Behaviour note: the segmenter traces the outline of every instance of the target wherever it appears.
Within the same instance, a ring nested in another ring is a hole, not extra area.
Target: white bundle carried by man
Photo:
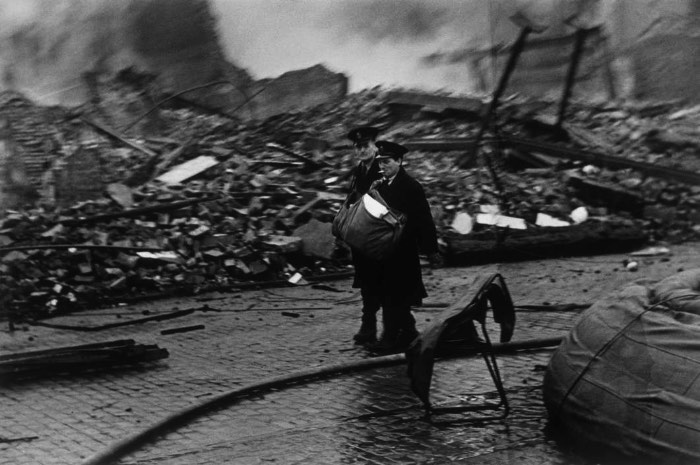
[[[344,204],[334,219],[332,230],[334,235],[367,257],[380,261],[384,259],[392,253],[399,241],[407,218],[400,212],[389,207],[375,189],[364,195],[361,199],[352,204]]]

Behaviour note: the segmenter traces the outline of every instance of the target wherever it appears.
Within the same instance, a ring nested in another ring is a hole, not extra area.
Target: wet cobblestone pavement
[[[539,373],[535,370],[525,373],[517,385],[508,382],[508,397],[512,411],[506,419],[467,422],[486,413],[471,413],[435,415],[428,422],[406,383],[404,366],[378,370],[361,376],[348,376],[272,393],[245,401],[230,408],[197,421],[164,438],[154,447],[138,452],[121,464],[208,464],[307,463],[316,464],[473,463],[473,459],[508,453],[515,460],[533,453],[529,450],[537,446],[538,464],[571,464],[576,462],[562,454],[553,443],[543,438],[546,417],[540,397]],[[497,400],[497,395],[483,362],[478,358],[439,362],[433,393],[436,407],[465,405]],[[548,353],[541,353],[524,360],[517,356],[502,365],[505,370],[532,362],[547,363]]]
[[[186,308],[200,309],[177,320],[150,322],[103,331],[81,332],[32,327],[10,333],[4,327],[0,334],[2,353],[128,338],[169,349],[169,359],[139,367],[0,385],[3,419],[0,428],[0,464],[78,464],[131,435],[180,410],[245,385],[315,367],[364,360],[371,356],[350,341],[359,319],[359,295],[345,279],[316,288],[308,286],[218,294],[161,301],[58,318],[52,322],[76,325],[97,325]],[[497,356],[511,409],[506,419],[467,423],[468,414],[434,416],[432,423],[426,420],[416,397],[409,391],[405,364],[331,377],[252,395],[198,418],[119,460],[120,464],[253,464],[266,463],[357,464],[443,463],[588,465],[588,461],[567,452],[545,435],[546,416],[539,389],[551,349]],[[626,272],[620,262],[627,256],[618,255],[441,270],[425,273],[430,303],[454,303],[477,275],[499,272],[505,277],[516,305],[535,304],[588,303],[628,282],[642,278],[660,279],[679,270],[700,266],[698,243],[673,247],[674,257],[646,259],[637,274]],[[481,356],[438,361],[430,397],[441,407],[496,400],[497,393]],[[559,336],[569,329],[578,315],[577,311],[518,312],[514,340]],[[443,309],[421,307],[414,312],[420,330]],[[203,323],[204,330],[162,336],[160,330]]]

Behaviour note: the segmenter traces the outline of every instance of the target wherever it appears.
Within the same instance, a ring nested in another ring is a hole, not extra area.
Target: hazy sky
[[[209,0],[216,18],[222,44],[229,59],[235,64],[246,69],[255,79],[275,77],[286,72],[322,63],[333,71],[345,73],[349,78],[351,91],[378,85],[422,88],[428,90],[444,89],[455,92],[472,92],[478,86],[469,54],[464,51],[509,44],[517,37],[518,29],[509,18],[515,13],[524,12],[534,22],[551,26],[549,31],[562,27],[562,17],[582,4],[599,2],[610,3],[615,0]],[[0,0],[0,23],[4,35],[24,26],[42,40],[38,45],[41,57],[31,48],[34,35],[26,36],[23,67],[20,71],[16,54],[6,61],[14,67],[19,80],[37,81],[39,75],[48,82],[34,83],[33,87],[41,95],[56,92],[56,79],[63,76],[62,87],[80,81],[81,66],[93,66],[101,55],[117,56],[120,50],[118,33],[129,6],[139,5],[141,0]],[[492,83],[497,78],[498,70],[492,65],[488,69]],[[155,14],[151,20],[160,26],[163,16]]]
[[[438,89],[448,87],[454,90],[470,91],[474,84],[465,63],[427,66],[421,58],[439,52],[445,52],[471,45],[482,45],[489,36],[490,28],[504,29],[497,19],[486,20],[498,3],[481,0],[325,0],[213,0],[215,12],[220,18],[220,33],[230,58],[247,69],[257,78],[277,76],[283,72],[322,63],[334,71],[346,73],[350,79],[351,91],[380,84]]]
[[[613,0],[211,0],[215,13],[219,16],[221,36],[230,58],[257,77],[273,77],[287,71],[323,63],[332,70],[349,75],[351,91],[380,84],[427,88],[433,90],[445,88],[454,91],[472,91],[476,83],[464,58],[463,50],[510,43],[517,37],[518,29],[509,18],[516,13],[523,13],[531,22],[562,31],[563,18],[576,12],[596,10],[591,5],[609,4]],[[461,62],[449,57],[460,57]]]

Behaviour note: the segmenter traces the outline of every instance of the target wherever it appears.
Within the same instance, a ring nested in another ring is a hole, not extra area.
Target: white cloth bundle
[[[362,198],[365,208],[368,213],[375,218],[380,219],[384,217],[389,211],[386,206],[385,206],[367,194],[364,194]]]

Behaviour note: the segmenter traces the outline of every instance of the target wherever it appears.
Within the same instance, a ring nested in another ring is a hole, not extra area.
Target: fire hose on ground
[[[406,364],[407,360],[404,354],[394,354],[364,360],[321,366],[281,376],[273,377],[228,391],[174,413],[138,432],[113,444],[85,461],[82,465],[105,465],[113,463],[164,435],[181,427],[208,413],[231,405],[248,395],[276,389],[281,389],[323,378],[344,374],[360,372],[378,368]],[[525,340],[516,342],[496,343],[492,344],[490,351],[496,354],[512,353],[516,351],[540,349],[554,347],[560,344],[563,336]],[[469,350],[460,351],[459,358],[480,354],[485,348],[476,346]],[[458,357],[443,357],[444,360]]]

